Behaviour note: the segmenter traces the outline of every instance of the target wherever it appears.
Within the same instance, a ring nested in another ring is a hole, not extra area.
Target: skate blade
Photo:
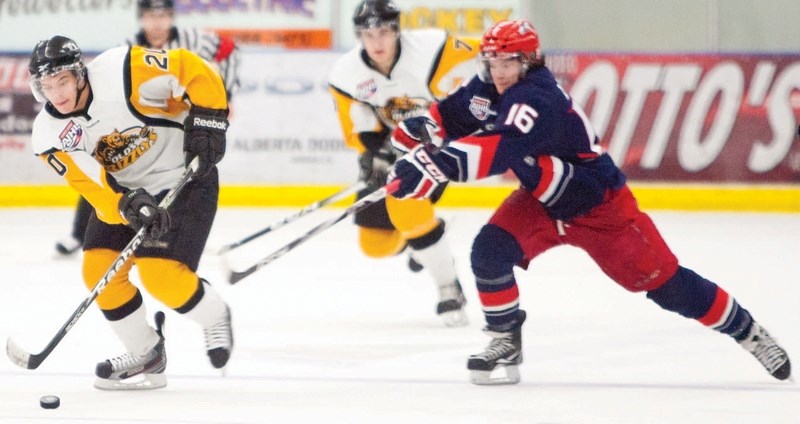
[[[99,378],[96,378],[94,385],[97,389],[112,391],[143,390],[150,390],[162,388],[167,385],[166,376],[162,373],[157,374],[141,374],[125,380],[115,380]]]
[[[520,376],[518,368],[516,365],[510,365],[506,366],[499,366],[492,371],[488,371],[472,370],[470,376],[470,382],[477,385],[503,385],[516,384],[520,382]]]
[[[447,327],[462,327],[468,325],[469,321],[465,312],[462,308],[461,310],[454,310],[445,312],[439,315]]]

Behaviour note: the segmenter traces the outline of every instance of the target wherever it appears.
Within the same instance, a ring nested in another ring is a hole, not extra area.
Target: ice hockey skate
[[[743,340],[739,342],[744,348],[754,356],[773,377],[779,380],[786,380],[791,378],[791,367],[789,358],[787,352],[781,347],[777,343],[768,333],[764,328],[760,326],[757,322],[753,321],[748,336]]]
[[[204,329],[205,338],[207,353],[211,363],[214,368],[220,369],[224,372],[224,368],[229,360],[233,345],[233,340],[230,310],[226,305],[225,313],[221,320],[210,326]]]
[[[458,327],[468,325],[468,319],[464,307],[466,303],[462,288],[458,280],[455,280],[453,284],[447,285],[439,288],[439,294],[440,300],[437,305],[437,313],[448,327]]]
[[[62,256],[69,256],[75,253],[81,249],[83,242],[70,235],[61,239],[56,242],[55,247],[57,253]]]
[[[135,355],[128,353],[104,361],[97,364],[95,373],[97,377],[94,384],[96,388],[104,390],[140,390],[155,389],[165,387],[167,383],[164,372],[167,362],[163,333],[164,313],[159,311],[155,315],[156,331],[159,337],[157,344],[143,355]]]
[[[411,272],[417,273],[423,270],[424,266],[417,261],[410,253],[408,256],[407,266]]]
[[[484,385],[517,384],[520,380],[518,365],[522,363],[521,327],[525,320],[526,314],[524,310],[519,310],[516,319],[511,323],[500,328],[488,326],[484,328],[484,332],[493,338],[484,352],[472,355],[468,358],[467,368],[471,371],[470,380],[473,384]]]

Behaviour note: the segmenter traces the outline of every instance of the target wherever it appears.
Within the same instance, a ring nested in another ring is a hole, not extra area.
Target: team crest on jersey
[[[69,152],[77,149],[82,139],[84,133],[82,127],[71,119],[66,127],[62,131],[59,136],[62,147],[63,150]]]
[[[378,110],[383,121],[393,127],[400,123],[402,120],[422,115],[427,111],[431,103],[428,99],[422,98],[415,98],[404,96],[390,98],[387,102],[385,106],[379,108]]]
[[[100,138],[93,153],[96,160],[109,172],[115,172],[126,168],[135,162],[154,145],[157,139],[157,135],[150,127],[135,127],[120,131],[115,129],[110,133]]]
[[[495,113],[490,110],[491,100],[477,96],[473,96],[470,102],[469,109],[472,114],[478,119],[482,121],[486,120],[488,116]]]
[[[370,97],[377,92],[377,84],[374,79],[370,79],[370,80],[359,83],[356,88],[356,98],[362,100],[366,99]]]

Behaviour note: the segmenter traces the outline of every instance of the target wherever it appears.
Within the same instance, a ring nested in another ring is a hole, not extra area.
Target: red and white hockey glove
[[[425,199],[432,195],[441,184],[449,181],[448,173],[449,167],[431,152],[432,148],[425,145],[419,145],[397,161],[389,175],[387,182],[391,182],[397,179],[401,180],[400,187],[391,195],[400,199]]]
[[[404,152],[408,152],[420,144],[431,142],[438,147],[442,146],[444,132],[440,126],[433,120],[429,117],[424,115],[403,120],[398,125],[393,131],[391,137],[392,146]]]

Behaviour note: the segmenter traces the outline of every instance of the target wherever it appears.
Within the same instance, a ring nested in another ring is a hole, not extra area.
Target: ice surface
[[[348,221],[335,226],[234,286],[225,283],[220,258],[208,253],[201,262],[200,273],[213,283],[232,306],[236,346],[224,378],[207,363],[200,329],[176,313],[167,310],[168,388],[144,392],[104,392],[92,388],[94,363],[120,353],[121,347],[94,306],[90,309],[38,370],[18,369],[4,355],[0,362],[0,423],[275,423],[279,422],[460,423],[800,423],[800,388],[795,384],[774,381],[751,356],[730,339],[661,309],[640,294],[631,294],[613,284],[582,252],[564,246],[539,257],[527,272],[518,270],[522,306],[529,314],[524,330],[525,362],[521,365],[522,383],[513,386],[481,387],[468,384],[466,357],[483,349],[489,338],[481,333],[482,317],[469,266],[470,241],[492,211],[449,209],[439,211],[448,221],[448,231],[468,301],[469,327],[446,329],[435,315],[436,291],[424,273],[410,274],[402,257],[369,260],[358,252],[355,227]],[[800,215],[769,214],[654,212],[652,216],[683,264],[723,286],[800,361]],[[54,260],[53,242],[67,233],[72,218],[70,209],[0,209],[0,276],[0,336],[10,337],[27,350],[38,353],[85,297],[79,257]],[[238,240],[297,209],[221,209],[207,250]],[[242,268],[276,249],[311,226],[342,211],[337,209],[321,211],[231,253],[231,264]],[[41,410],[38,398],[49,393],[62,398],[59,410]],[[146,295],[150,315],[160,306]]]

